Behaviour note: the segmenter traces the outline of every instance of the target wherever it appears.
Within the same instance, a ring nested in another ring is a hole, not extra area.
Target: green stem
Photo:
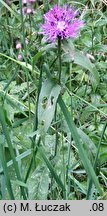
[[[61,40],[62,39],[58,38],[58,51],[59,65],[59,84],[61,80]]]
[[[31,41],[32,30],[32,26],[31,19],[31,15],[29,15],[29,20],[30,28],[29,32],[30,38]]]
[[[37,131],[38,125],[38,105],[40,92],[42,83],[42,68],[40,72],[39,82],[37,95],[37,99],[35,107],[35,111],[34,122],[33,132]],[[35,147],[35,143],[36,135],[32,138],[32,142],[33,156],[33,164],[35,169],[36,164],[35,161],[35,156],[36,158],[34,147]]]
[[[59,82],[60,84],[61,76],[61,40],[62,39],[58,38],[58,52],[59,66]],[[55,128],[56,139],[55,142],[55,152],[53,157],[55,157],[57,153],[58,139],[57,125],[57,105],[56,103],[55,114],[55,123],[56,121]]]
[[[34,154],[36,158],[36,155],[38,151],[39,145],[40,147],[41,138],[39,138],[38,143],[37,141],[36,146],[34,150],[33,149],[33,154],[31,159],[29,165],[25,178],[24,182],[26,183],[32,169],[32,167],[34,160]]]
[[[70,190],[70,178],[69,173],[71,161],[71,157],[72,145],[72,136],[71,134],[70,142],[68,144],[68,155],[67,162],[66,177],[66,182],[68,183],[67,188],[67,196],[69,196]],[[69,76],[69,87],[70,93],[72,89],[70,88],[72,87],[71,84],[72,80],[71,79],[71,64],[68,64]],[[72,117],[73,115],[72,100],[72,95],[70,95],[71,104],[70,109],[72,110],[70,110]]]
[[[58,130],[57,125],[57,105],[56,103],[55,116],[55,150],[53,158],[55,157],[57,153],[58,141],[58,133],[57,128]]]
[[[26,63],[26,67],[27,65],[27,58],[26,60],[27,56],[27,50],[25,40],[25,35],[24,22],[23,17],[22,4],[22,0],[19,1],[20,9],[21,19],[22,31],[23,39],[24,53],[25,51],[24,59]],[[25,69],[26,74],[27,88],[28,96],[28,100],[29,114],[29,120],[31,115],[30,109],[31,111],[30,106],[30,95],[29,84],[29,80],[28,71],[29,70]]]
[[[19,0],[20,11],[21,17],[21,26],[22,30],[23,42],[24,50],[26,56],[27,54],[26,44],[25,41],[25,37],[24,24],[23,15],[22,4],[22,0]],[[25,58],[25,60],[26,60],[26,59]]]
[[[12,41],[13,43],[10,30],[9,25],[10,25],[9,22],[9,17],[7,7],[6,9],[6,16],[7,26],[8,34],[10,41],[10,48],[12,45]]]
[[[94,56],[94,20],[93,7],[92,10],[92,53]]]
[[[37,130],[38,124],[38,107],[39,97],[41,89],[42,83],[42,68],[40,72],[39,82],[37,96],[37,98],[35,110],[34,124],[33,132]],[[35,140],[35,135],[34,137],[34,142]]]
[[[61,139],[62,137],[62,146],[63,152],[62,156],[63,170],[63,176],[64,188],[66,188],[66,173],[65,160],[65,153],[64,146],[63,133]],[[66,201],[66,190],[64,190],[63,193],[63,197]]]

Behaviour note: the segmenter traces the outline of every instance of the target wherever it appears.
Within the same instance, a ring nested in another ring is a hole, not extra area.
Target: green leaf
[[[38,114],[39,130],[41,135],[44,135],[47,131],[51,124],[52,120],[54,116],[55,109],[57,100],[60,92],[60,88],[61,89],[59,85],[53,84],[55,83],[49,80],[46,80],[43,84],[41,90],[39,98],[38,109]]]
[[[16,185],[18,185],[23,187],[28,188],[27,184],[21,181],[17,180],[13,181],[12,182]]]
[[[79,155],[81,159],[87,173],[90,179],[92,179],[93,182],[100,194],[103,194],[102,190],[99,183],[96,175],[93,168],[91,163],[89,159],[88,160],[88,156],[85,151],[81,142],[80,137],[78,134],[76,127],[73,121],[72,117],[68,111],[68,110],[64,102],[61,97],[62,96],[59,96],[58,101],[59,104],[62,111],[64,115],[69,128],[73,138],[75,142],[75,144],[78,150]]]
[[[65,188],[61,180],[54,169],[52,165],[46,156],[45,149],[43,147],[39,147],[38,150],[40,154],[45,162],[52,176],[55,180],[59,186],[64,192],[65,190]]]
[[[31,155],[32,151],[31,149],[30,149],[26,151],[16,157],[16,161],[19,162],[23,159],[30,155]],[[12,164],[13,166],[13,161],[11,159],[8,163],[7,161],[7,167],[11,166]],[[0,168],[0,175],[3,171],[3,168]]]
[[[74,61],[74,63],[80,66],[81,66],[87,70],[90,71],[91,74],[90,79],[94,90],[95,90],[99,83],[99,75],[97,70],[96,69],[94,64],[92,63],[91,62],[89,58],[87,56],[80,52],[75,50],[74,46],[72,45],[71,41],[68,41],[68,43],[66,42],[63,43],[63,50],[65,51],[66,55],[67,56],[69,61]]]
[[[0,142],[0,158],[3,169],[4,174],[5,178],[5,180],[8,192],[9,192],[10,198],[12,200],[14,200],[14,193],[13,192],[11,183],[10,178],[8,171],[7,164],[6,165],[6,160],[3,148],[3,146]]]
[[[97,149],[95,145],[86,133],[84,133],[84,131],[79,128],[77,128],[78,133],[86,147],[87,150],[87,154],[89,150],[94,156],[96,153]]]
[[[88,59],[89,58],[84,55],[84,54],[77,52],[76,52],[74,56],[74,63],[81,66],[86,69],[90,71],[91,74],[90,79],[94,89],[96,89],[96,88],[99,83],[99,75],[94,65],[95,64],[92,64],[90,60]]]
[[[24,110],[28,110],[28,108],[21,102],[11,95],[10,95],[4,91],[2,90],[0,90],[0,96],[4,97],[2,98],[6,100],[7,100],[10,105],[18,110],[19,110],[19,112],[23,113],[23,115],[27,117],[26,112],[25,114]]]
[[[49,171],[45,165],[40,165],[42,166],[38,166],[37,168],[32,174],[29,180],[28,181],[28,187],[29,199],[32,200],[45,200],[47,199],[49,184],[50,180],[49,175]],[[36,182],[35,180],[36,178]]]
[[[77,189],[77,186],[79,191],[86,195],[86,189],[84,185],[82,185],[78,180],[77,181],[75,177],[71,175],[70,177],[72,181],[73,183],[74,181],[74,187],[76,187]]]
[[[19,181],[23,181],[22,180],[18,164],[17,163],[13,147],[9,133],[6,123],[5,118],[4,111],[2,107],[0,105],[0,121],[2,126],[3,132],[7,142],[9,149],[11,157],[13,161],[14,168],[16,173],[17,178]],[[22,186],[21,188],[22,195],[26,200],[26,198],[25,192]]]
[[[3,0],[0,0],[0,1],[4,7],[6,7],[10,12],[12,14],[20,21],[20,17],[17,12],[12,10],[10,6],[9,8],[9,4],[8,6]]]

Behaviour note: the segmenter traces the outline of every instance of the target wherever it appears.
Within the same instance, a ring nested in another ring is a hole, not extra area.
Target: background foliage
[[[36,1],[35,6],[35,14],[21,16],[19,12],[21,8],[19,1],[13,0],[8,4],[4,1],[0,0],[0,97],[0,199],[84,199],[107,199],[107,98],[107,40],[106,36],[107,32],[106,26],[107,22],[107,12],[106,8],[107,4],[105,0],[61,1]],[[70,40],[62,42],[62,68],[61,85],[58,84],[58,63],[57,44],[48,44],[40,33],[44,13],[48,11],[53,5],[58,3],[63,4],[67,3],[79,9],[81,17],[85,22],[85,25],[76,41]],[[16,49],[16,40],[21,41],[22,47],[20,51]],[[22,61],[18,60],[19,52],[22,56]],[[24,43],[26,38],[29,44]]]

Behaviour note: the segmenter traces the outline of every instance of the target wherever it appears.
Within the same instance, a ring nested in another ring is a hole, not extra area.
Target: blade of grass
[[[23,7],[22,3],[23,5],[22,0],[19,0],[20,13],[21,19],[21,26],[23,38],[24,53],[24,60],[25,58],[26,65],[27,67],[27,49],[25,41],[25,29],[23,17]],[[28,100],[29,114],[29,120],[31,117],[31,111],[30,100],[30,96],[29,81],[29,72],[27,68],[25,68],[25,72],[27,84],[27,90],[28,96]]]
[[[6,200],[6,183],[4,174],[2,174],[1,177],[1,188],[2,200]]]
[[[32,151],[31,149],[30,149],[26,151],[16,157],[16,161],[18,162],[30,155],[31,155]],[[13,161],[11,159],[8,163],[7,161],[7,167],[11,166],[12,164],[13,166]],[[3,171],[3,168],[0,168],[0,175]]]
[[[75,125],[73,121],[73,119],[68,110],[61,96],[59,96],[58,101],[60,107],[63,113],[69,128],[76,145],[76,146],[78,149],[79,155],[81,159],[87,173],[90,179],[92,179],[93,182],[100,194],[103,194],[103,192],[101,188],[96,175],[93,168],[91,163],[88,158],[88,156],[87,156],[82,144]]]
[[[14,198],[14,194],[12,188],[12,187],[9,176],[7,165],[5,155],[3,150],[3,146],[0,142],[0,157],[2,165],[5,178],[5,180],[7,187],[8,192],[11,200],[12,200],[16,199]]]
[[[29,63],[27,63],[27,66],[25,62],[22,62],[15,59],[2,53],[0,53],[1,56],[3,56],[8,59],[14,62],[23,67],[28,69],[28,70],[32,72],[32,67]],[[37,71],[35,71],[33,70],[36,74],[39,74],[39,71],[37,67],[36,66]]]
[[[34,147],[36,148],[34,149],[33,147],[33,153],[29,164],[27,172],[25,178],[24,182],[26,183],[31,171],[34,160],[34,155],[36,158],[37,151],[38,153],[38,148],[40,144],[41,139],[39,136],[39,138],[35,146]],[[32,142],[32,145],[34,145],[34,140],[32,139],[31,138]],[[34,137],[34,139],[35,139],[35,138]]]
[[[22,181],[18,165],[16,159],[13,148],[9,134],[8,129],[6,124],[5,119],[4,111],[2,107],[0,107],[0,119],[3,131],[8,145],[11,157],[13,161],[13,163],[17,177],[19,181]],[[23,187],[21,187],[21,193],[24,199],[26,199],[26,195]]]
[[[10,12],[12,14],[20,21],[20,15],[19,17],[17,12],[12,10],[9,6],[10,5],[8,5],[2,0],[0,0],[0,1],[4,7],[6,7]]]

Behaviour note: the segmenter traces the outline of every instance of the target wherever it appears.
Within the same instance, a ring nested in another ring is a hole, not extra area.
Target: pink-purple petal
[[[73,8],[72,8],[69,6],[68,5],[63,7],[56,5],[54,7],[47,12],[44,16],[45,23],[42,25],[43,33],[46,37],[47,40],[50,41],[55,42],[58,37],[62,38],[61,39],[61,40],[66,39],[71,37],[73,38],[77,37],[81,28],[84,24],[85,23],[78,18],[77,19],[78,11]]]

